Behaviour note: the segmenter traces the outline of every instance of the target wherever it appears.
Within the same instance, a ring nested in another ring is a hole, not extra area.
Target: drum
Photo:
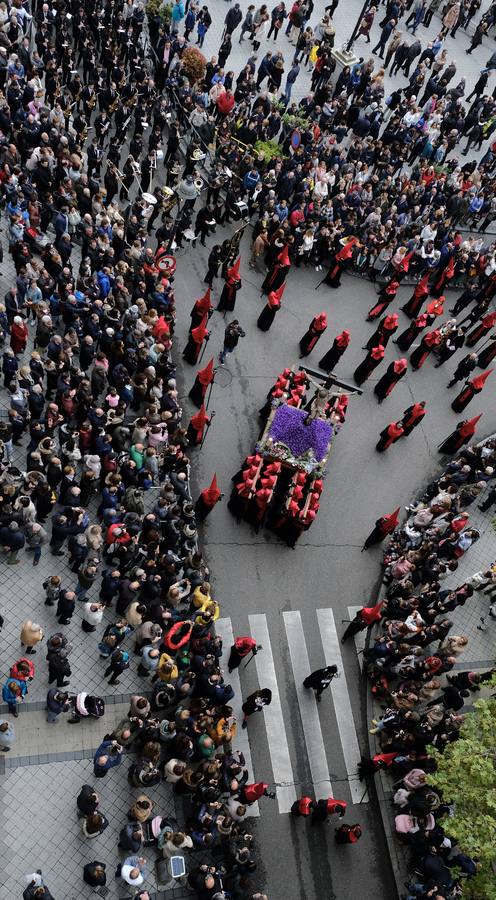
[[[147,192],[143,192],[142,197],[145,202],[153,206],[157,204],[157,198],[152,194]]]

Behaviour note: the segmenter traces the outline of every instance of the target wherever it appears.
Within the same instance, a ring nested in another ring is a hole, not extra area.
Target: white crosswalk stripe
[[[249,741],[247,731],[240,728],[243,717],[241,706],[242,698],[239,670],[235,669],[232,673],[228,673],[228,660],[230,653],[230,649],[234,641],[233,629],[230,618],[221,618],[216,621],[216,632],[222,638],[223,646],[223,652],[221,660],[221,665],[225,672],[225,679],[232,685],[235,695],[230,704],[236,717],[238,724],[237,734],[234,743],[235,748],[243,753],[249,776],[249,783],[255,781]],[[257,801],[249,806],[249,815],[256,817],[260,815],[259,805]]]
[[[317,610],[317,616],[324,652],[325,660],[327,665],[336,664],[340,672],[340,678],[331,681],[331,687],[337,724],[344,757],[351,795],[354,803],[368,802],[367,795],[357,776],[357,767],[360,760],[360,751],[355,727],[351,702],[342,659],[339,641],[332,608]]]
[[[329,777],[329,770],[316,700],[314,692],[303,687],[303,680],[312,670],[309,660],[305,642],[300,612],[284,612],[283,616],[295,682],[295,686],[311,775],[316,798],[333,796],[331,783]]]
[[[263,652],[258,653],[255,659],[260,687],[269,688],[272,693],[272,703],[263,710],[274,779],[278,785],[276,789],[277,799],[280,813],[287,813],[296,799],[296,793],[290,755],[271,646],[265,614],[249,615],[249,621],[252,637],[263,646]]]

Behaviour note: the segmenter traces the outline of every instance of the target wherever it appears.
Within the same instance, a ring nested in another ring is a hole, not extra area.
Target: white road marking
[[[270,639],[265,614],[249,615],[249,623],[252,636],[263,648],[255,657],[260,688],[269,688],[272,693],[272,700],[269,706],[264,707],[263,711],[272,766],[274,781],[279,784],[276,789],[278,804],[280,813],[287,813],[296,799],[296,791],[293,783],[294,779],[276,675]]]
[[[239,668],[230,673],[228,671],[228,660],[234,639],[231,618],[219,618],[216,623],[216,632],[223,640],[223,650],[221,664],[225,674],[225,680],[232,685],[235,695],[230,703],[237,720],[237,734],[233,744],[234,748],[241,751],[244,755],[247,769],[249,774],[249,783],[253,783],[255,780],[248,734],[247,730],[240,727],[243,717],[242,708],[242,697]],[[248,807],[250,815],[257,818],[260,814],[259,805],[257,801]]]
[[[311,673],[312,669],[310,665],[299,611],[283,612],[285,626],[295,683],[296,692],[314,790],[317,799],[333,796],[331,783],[329,777],[329,770],[316,700],[313,690],[304,688],[303,683],[304,678]]]
[[[326,665],[337,664],[341,677],[332,681],[331,686],[335,712],[352,799],[354,803],[369,802],[363,786],[360,782],[357,773],[357,767],[360,760],[360,752],[351,704],[333,612],[331,608],[317,610],[317,615]]]

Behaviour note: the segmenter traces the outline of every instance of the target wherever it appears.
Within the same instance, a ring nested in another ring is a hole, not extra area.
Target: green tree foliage
[[[430,784],[441,790],[444,801],[454,804],[454,816],[445,818],[442,823],[447,833],[455,838],[463,851],[480,861],[480,873],[475,877],[464,882],[463,896],[475,900],[496,900],[496,699],[482,699],[475,702],[475,711],[466,715],[458,741],[448,745],[443,753],[433,752],[439,769],[428,778]]]

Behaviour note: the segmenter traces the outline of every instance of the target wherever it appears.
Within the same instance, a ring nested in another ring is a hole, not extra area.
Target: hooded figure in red
[[[372,307],[367,316],[367,321],[371,321],[380,316],[391,303],[395,299],[399,285],[399,281],[395,278],[393,278],[380,290],[378,297],[378,302]]]
[[[209,286],[204,295],[200,298],[196,300],[190,314],[191,318],[190,332],[199,325],[201,324],[205,316],[210,317],[213,311],[211,300],[211,290]]]
[[[350,341],[350,332],[344,329],[334,340],[333,345],[321,359],[318,364],[324,371],[328,372],[334,369],[349,345]]]
[[[454,431],[439,445],[438,449],[439,453],[450,454],[456,453],[463,445],[467,444],[474,435],[476,430],[476,426],[482,415],[482,413],[472,419],[463,421],[459,423]]]
[[[405,358],[391,362],[385,373],[375,386],[374,391],[380,404],[391,393],[395,386],[404,376],[407,370],[407,362]]]
[[[222,495],[217,484],[216,474],[214,474],[210,486],[202,491],[195,505],[195,512],[197,521],[204,521],[216,504],[221,499]]]
[[[226,275],[225,282],[216,311],[223,311],[230,312],[234,311],[237,291],[241,290],[242,284],[239,272],[240,262],[240,258],[238,258],[235,264],[227,270]]]
[[[408,436],[420,423],[425,415],[425,401],[416,403],[406,409],[403,415],[402,424],[404,436]]]
[[[285,284],[283,284],[276,290],[274,290],[269,293],[266,305],[261,312],[257,320],[257,327],[261,330],[265,332],[269,330],[274,320],[275,316],[281,305],[281,299],[285,289]]]
[[[354,618],[349,624],[342,636],[341,641],[342,645],[349,638],[362,631],[373,626],[373,625],[381,620],[382,616],[382,610],[385,601],[381,600],[374,607],[364,607],[358,610]]]
[[[422,367],[430,353],[441,343],[441,333],[436,329],[424,335],[418,348],[414,350],[410,357],[410,362],[414,370],[418,370]]]
[[[202,441],[204,434],[205,427],[210,421],[210,419],[206,413],[204,405],[202,405],[198,413],[191,418],[187,431],[187,436],[191,446],[198,446]]]
[[[493,328],[496,323],[496,312],[492,312],[484,316],[478,326],[471,332],[468,335],[465,342],[467,347],[473,347],[482,337],[487,335],[489,331]]]
[[[300,353],[300,358],[307,356],[315,346],[327,327],[327,317],[325,312],[322,312],[314,317],[307,331],[301,339],[299,343]]]
[[[393,533],[398,524],[398,520],[399,512],[401,507],[398,507],[391,513],[376,520],[374,528],[365,541],[362,550],[362,552],[371,546],[381,542],[388,535]]]
[[[447,264],[437,278],[431,290],[431,295],[434,297],[439,297],[443,292],[446,283],[452,279],[455,273],[455,266],[454,257],[451,257]]]
[[[395,443],[402,437],[404,433],[401,421],[390,423],[380,434],[380,438],[376,445],[377,452],[383,452],[388,449],[391,445]]]
[[[188,395],[196,407],[199,409],[204,401],[208,386],[214,382],[214,360],[212,357],[207,365],[197,373],[195,381]]]
[[[279,253],[272,267],[267,274],[262,284],[262,293],[267,295],[271,292],[278,290],[284,284],[291,265],[288,247],[286,244]]]
[[[427,327],[428,321],[428,317],[426,313],[422,313],[415,319],[408,326],[395,341],[396,345],[404,352],[410,349],[410,348],[420,333]]]
[[[389,315],[385,315],[380,321],[375,331],[362,349],[371,349],[381,343],[385,348],[397,329],[399,319],[398,314],[394,313]]]
[[[472,398],[483,390],[486,380],[494,369],[490,369],[471,380],[467,382],[465,386],[455,399],[452,401],[451,408],[457,413],[462,412],[470,402]]]
[[[341,276],[348,262],[353,257],[354,247],[357,242],[358,238],[352,238],[344,247],[335,253],[332,259],[330,267],[327,274],[321,282],[333,288],[339,288],[341,281]]]
[[[188,342],[182,354],[184,359],[192,365],[195,365],[198,361],[204,341],[208,341],[210,335],[207,329],[208,316],[205,315],[200,325],[192,330],[189,335]]]
[[[381,344],[376,347],[372,348],[362,362],[356,369],[353,376],[355,382],[359,385],[363,384],[370,376],[375,368],[380,364],[384,356],[384,348]]]
[[[409,317],[413,319],[417,317],[425,300],[429,295],[429,286],[430,272],[427,272],[420,280],[416,286],[412,296],[405,306],[401,307],[401,310]]]

